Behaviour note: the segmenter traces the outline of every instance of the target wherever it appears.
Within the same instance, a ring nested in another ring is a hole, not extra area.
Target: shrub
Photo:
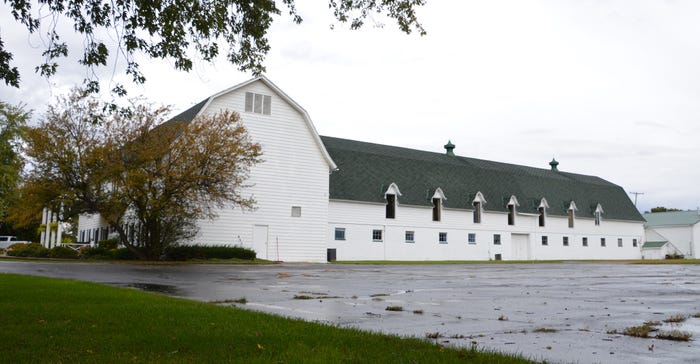
[[[388,311],[402,311],[404,310],[402,306],[387,306],[385,310]]]
[[[677,341],[690,341],[692,334],[688,332],[676,330],[670,331],[661,331],[657,333],[656,338],[659,339]]]
[[[248,260],[255,260],[256,254],[253,250],[237,246],[211,246],[189,245],[179,245],[181,246],[170,247],[166,252],[163,260],[176,261],[182,261],[196,259],[230,259],[234,258]]]
[[[118,249],[117,248],[119,244],[119,239],[115,238],[110,238],[112,239],[100,240],[97,245],[97,246],[108,250],[114,249]]]
[[[137,258],[136,254],[134,253],[130,250],[126,248],[117,248],[119,249],[114,249],[110,250],[110,255],[112,259],[121,260],[136,260]]]
[[[30,244],[12,244],[12,250],[8,251],[7,255],[11,256],[22,257],[49,257],[49,250],[42,245],[38,243],[32,243]]]
[[[51,258],[68,259],[77,259],[79,256],[79,252],[75,250],[65,246],[57,246],[49,250],[49,255]]]
[[[635,326],[626,328],[623,332],[624,335],[636,337],[645,338],[649,337],[649,333],[654,330],[653,329],[653,328],[647,325],[643,325],[639,326]]]
[[[81,258],[86,259],[111,259],[110,255],[108,250],[97,246],[93,247],[88,246],[81,249],[80,254]]]

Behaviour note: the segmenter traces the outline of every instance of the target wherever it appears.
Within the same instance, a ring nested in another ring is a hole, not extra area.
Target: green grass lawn
[[[131,363],[175,362],[306,363],[367,362],[410,363],[462,362],[485,363],[524,363],[528,361],[518,357],[468,349],[450,349],[424,340],[403,338],[329,326],[213,304],[180,299],[129,289],[84,282],[7,274],[0,274],[0,363],[43,362],[47,363],[108,362]]]

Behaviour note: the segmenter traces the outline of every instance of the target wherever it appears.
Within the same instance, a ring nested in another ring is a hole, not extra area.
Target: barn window
[[[414,243],[415,241],[415,232],[413,231],[405,231],[405,242],[408,243]]]
[[[569,246],[569,238],[566,236],[564,236],[563,239],[563,246]]]
[[[508,207],[508,225],[515,225],[515,205],[513,204],[509,204]]]
[[[345,228],[335,228],[335,240],[346,240],[345,235]]]
[[[582,245],[583,247],[587,247],[588,245],[588,238],[586,237],[582,237]]]
[[[545,208],[544,206],[540,206],[538,209],[539,215],[538,219],[538,223],[540,227],[544,227],[545,225]]]
[[[254,93],[250,92],[246,92],[245,97],[245,112],[251,112],[259,114],[267,115],[271,115],[271,96]]]
[[[605,247],[606,245],[606,238],[602,238],[600,239],[601,247]]]
[[[439,243],[442,244],[447,244],[447,232],[439,232]]]
[[[637,238],[633,239],[632,245],[633,247],[637,247],[638,245],[637,239],[635,239]]]
[[[548,238],[547,236],[543,236],[542,235],[541,240],[543,246],[547,246],[548,244]]]
[[[623,247],[623,240],[622,238],[618,238],[618,247]]]
[[[468,243],[471,244],[476,244],[476,234],[474,233],[469,233],[468,236]]]
[[[375,242],[382,242],[383,240],[383,230],[379,229],[374,229],[372,232],[372,240]]]
[[[291,209],[291,217],[301,217],[301,207],[299,206],[292,206]]]
[[[493,237],[493,244],[496,245],[501,245],[501,235],[499,234],[494,234]]]
[[[569,209],[568,212],[568,227],[570,228],[574,228],[574,211],[573,209]]]
[[[432,200],[433,204],[432,215],[432,220],[435,221],[440,221],[441,219],[441,199],[439,198],[433,198]]]
[[[396,210],[396,195],[392,194],[387,194],[386,197],[386,212],[385,217],[388,219],[393,219],[395,218]]]
[[[473,204],[474,209],[473,214],[473,222],[476,223],[481,223],[481,202],[475,201]]]

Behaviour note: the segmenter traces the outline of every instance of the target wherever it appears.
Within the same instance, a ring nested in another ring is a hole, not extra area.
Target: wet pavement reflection
[[[77,279],[135,288],[168,295],[228,305],[341,326],[425,338],[442,344],[469,347],[474,346],[522,354],[533,359],[554,362],[603,363],[622,363],[697,362],[700,357],[700,317],[692,317],[700,312],[700,265],[645,265],[589,263],[472,265],[334,265],[312,264],[242,265],[139,265],[0,261],[0,272],[27,274]],[[688,332],[694,336],[687,342],[625,336],[624,329],[655,321],[653,336],[658,332]],[[674,316],[684,316],[682,323],[663,322]]]

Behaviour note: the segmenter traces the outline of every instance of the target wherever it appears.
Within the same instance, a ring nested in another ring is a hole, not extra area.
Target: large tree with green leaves
[[[25,112],[21,106],[12,106],[0,101],[0,226],[5,230],[5,219],[7,210],[12,201],[16,199],[17,188],[19,183],[23,166],[23,160],[20,154],[21,133],[26,122],[29,117],[29,113]]]
[[[257,75],[265,70],[264,59],[270,48],[267,35],[274,17],[282,13],[275,0],[171,0],[165,1],[83,0],[4,0],[4,4],[15,19],[31,33],[45,33],[47,41],[43,50],[44,60],[35,67],[41,75],[50,76],[57,72],[57,60],[68,55],[71,50],[65,40],[67,34],[61,34],[56,26],[64,18],[73,24],[73,30],[84,37],[81,63],[90,69],[107,65],[110,54],[116,54],[125,60],[125,69],[135,83],[143,83],[145,80],[135,56],[142,53],[151,58],[172,59],[176,70],[191,70],[195,56],[210,62],[224,51],[229,62]],[[360,28],[368,20],[379,14],[395,19],[402,32],[410,33],[414,30],[425,33],[416,16],[415,10],[424,4],[426,0],[328,0],[328,5],[336,19],[342,23],[349,23],[352,29]],[[12,63],[14,50],[6,50],[1,38],[6,35],[0,33],[0,80],[19,88],[20,73]],[[283,7],[294,22],[301,23],[302,19],[295,8],[295,0],[282,0]],[[86,79],[88,89],[96,92],[99,88],[99,81],[92,75]],[[125,89],[119,84],[113,91],[123,95]]]
[[[74,90],[72,94],[49,108],[45,118],[37,127],[29,128],[26,133],[27,152],[32,168],[24,187],[35,199],[58,206],[68,216],[84,213],[99,213],[119,236],[120,242],[143,259],[159,259],[168,248],[197,235],[197,219],[214,218],[218,208],[253,208],[254,200],[241,194],[250,169],[260,159],[260,146],[251,141],[237,114],[225,112],[188,121],[176,120],[161,123],[169,108],[153,106],[140,100],[133,100],[125,112],[106,112],[105,105],[83,90]]]

